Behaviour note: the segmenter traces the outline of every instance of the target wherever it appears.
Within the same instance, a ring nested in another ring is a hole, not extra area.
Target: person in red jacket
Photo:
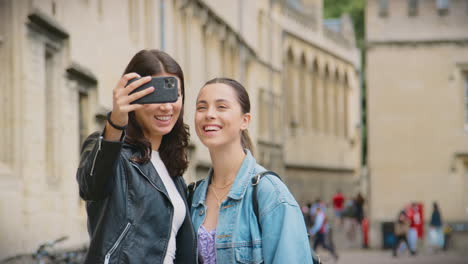
[[[408,242],[410,250],[412,255],[415,255],[417,252],[418,234],[418,230],[417,232],[418,227],[421,223],[422,219],[420,211],[417,203],[412,203],[410,208],[407,210],[407,214],[410,221],[410,227],[408,233]]]
[[[343,225],[343,221],[342,214],[344,207],[344,203],[345,199],[340,189],[338,189],[337,192],[332,198],[333,207],[335,215],[335,219],[337,219],[341,227]]]

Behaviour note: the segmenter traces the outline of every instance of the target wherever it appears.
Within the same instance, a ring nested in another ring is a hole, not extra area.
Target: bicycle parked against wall
[[[7,258],[1,261],[0,264],[79,264],[83,262],[86,254],[87,249],[86,248],[70,251],[59,252],[54,250],[54,246],[59,243],[64,241],[69,238],[65,236],[57,239],[53,241],[44,243],[39,246],[35,253],[31,254],[23,254]]]

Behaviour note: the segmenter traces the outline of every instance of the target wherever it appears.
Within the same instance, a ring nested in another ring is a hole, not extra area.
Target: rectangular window
[[[439,15],[447,15],[449,10],[449,8],[450,0],[437,0],[437,7]]]
[[[273,108],[273,119],[272,117],[273,126],[272,124],[273,130],[273,140],[276,142],[281,142],[282,137],[283,117],[282,115],[283,111],[281,108],[281,105],[283,101],[283,96],[272,94]]]
[[[0,69],[5,69],[0,72],[0,86],[2,90],[2,96],[0,100],[0,122],[3,126],[3,129],[0,130],[0,145],[8,149],[11,145],[12,140],[10,131],[12,126],[10,124],[8,120],[11,113],[10,110],[10,106],[9,102],[14,100],[10,96],[10,89],[3,89],[3,87],[8,87],[8,80],[6,79],[9,74],[9,67],[7,63],[6,55],[4,51],[3,42],[3,38],[0,34]],[[9,151],[0,151],[0,168],[2,167],[1,163],[8,163]],[[0,3],[0,8],[2,8],[1,5]]]
[[[418,11],[418,2],[420,1],[416,0],[408,0],[408,12],[409,16],[416,16]]]
[[[54,113],[53,109],[54,99],[54,59],[54,55],[53,51],[46,50],[45,57],[45,86],[46,90],[45,92],[46,96],[45,113],[45,147],[46,167],[48,179],[53,181],[55,179],[54,166],[55,162],[54,157],[55,152],[54,135]]]
[[[80,143],[80,147],[88,135],[89,131],[89,101],[89,97],[87,93],[81,92],[79,94],[79,125]]]
[[[379,0],[379,16],[384,17],[388,16],[388,0]]]
[[[465,128],[468,129],[468,72],[466,72],[464,78],[464,95],[465,119]]]

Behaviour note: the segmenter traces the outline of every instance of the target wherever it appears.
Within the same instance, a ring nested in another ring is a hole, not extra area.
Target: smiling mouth
[[[169,121],[172,117],[172,115],[168,115],[170,116],[154,116],[156,120],[161,121]]]
[[[207,126],[203,126],[203,131],[208,132],[213,132],[220,131],[222,129],[221,126],[215,125],[205,125]]]

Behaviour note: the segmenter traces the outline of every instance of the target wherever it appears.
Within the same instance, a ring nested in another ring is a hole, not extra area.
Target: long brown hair
[[[240,83],[235,80],[228,78],[222,77],[218,77],[220,78],[215,78],[206,82],[204,86],[211,84],[220,83],[225,84],[233,88],[237,95],[238,101],[241,107],[242,114],[250,113],[250,108],[251,108],[249,96],[247,90]],[[241,131],[241,144],[244,149],[249,149],[253,155],[254,150],[252,142],[247,129]]]
[[[184,101],[185,97],[184,76],[181,68],[177,62],[170,56],[166,53],[158,50],[141,50],[133,57],[125,69],[124,74],[132,72],[138,73],[141,76],[149,76],[164,73],[168,73],[176,75],[180,80],[180,84],[182,96],[182,108],[178,119],[171,132],[163,136],[159,150],[160,156],[171,176],[181,176],[186,170],[188,166],[187,149],[189,142],[189,127],[184,123],[183,118]],[[150,141],[144,136],[142,128],[135,118],[135,111],[129,112],[129,121],[127,131],[126,143],[130,144],[138,150],[139,156],[132,157],[132,160],[141,164],[147,163],[151,158],[152,149]]]

